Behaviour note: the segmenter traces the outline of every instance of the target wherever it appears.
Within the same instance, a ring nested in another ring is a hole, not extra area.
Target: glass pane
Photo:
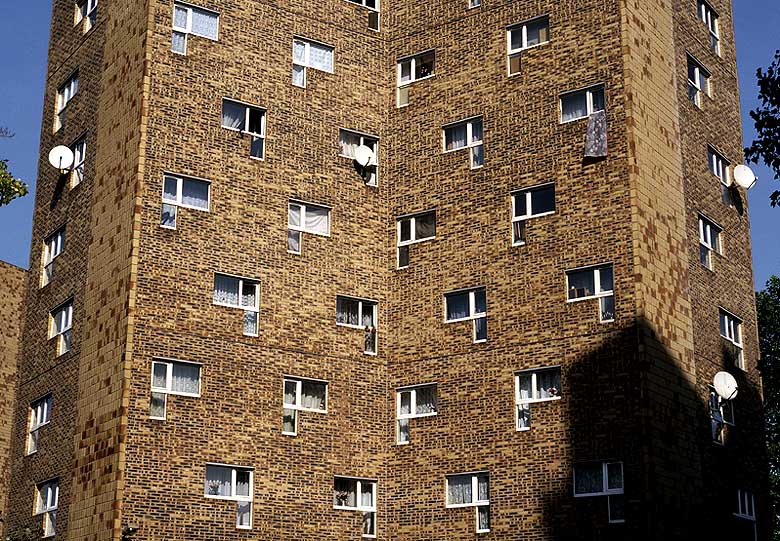
[[[490,529],[490,519],[489,506],[482,506],[477,508],[478,520],[478,529],[481,531],[486,531]]]
[[[564,122],[587,116],[587,97],[586,92],[579,92],[563,95],[561,98],[562,120]]]
[[[521,69],[521,56],[519,52],[509,58],[509,72],[511,76],[515,74],[520,73]]]
[[[301,232],[292,230],[288,230],[288,251],[298,254],[302,253],[301,252]]]
[[[409,264],[409,246],[401,246],[398,250],[398,264],[399,268],[407,267]]]
[[[329,209],[321,207],[307,206],[305,216],[305,231],[322,235],[328,235],[330,231],[329,224]]]
[[[222,127],[240,130],[245,130],[246,114],[246,106],[230,100],[223,99],[222,104]]]
[[[164,181],[163,200],[165,201],[178,202],[178,195],[177,191],[178,181],[176,178],[170,177],[165,177]]]
[[[293,45],[293,59],[294,63],[305,64],[305,54],[306,44],[300,41],[294,40]]]
[[[283,416],[283,424],[282,431],[285,433],[294,434],[297,432],[296,425],[296,421],[297,411],[293,409],[284,409]]]
[[[464,504],[473,502],[472,495],[472,479],[471,475],[463,475],[461,476],[453,476],[448,478],[448,486],[447,503],[451,505]]]
[[[375,512],[365,512],[363,515],[363,523],[362,532],[364,536],[367,535],[372,536],[376,534],[375,516]]]
[[[599,269],[600,279],[600,292],[606,292],[614,290],[613,279],[613,267],[610,265]]]
[[[603,492],[604,483],[603,480],[603,468],[602,463],[593,463],[591,464],[583,464],[575,466],[574,470],[575,480],[575,494],[580,494],[599,493]]]
[[[333,50],[332,48],[314,43],[309,43],[309,66],[313,68],[328,72],[333,72]]]
[[[216,274],[215,276],[214,293],[213,302],[219,304],[225,304],[238,307],[239,303],[238,295],[239,293],[239,282],[237,278],[229,277],[224,275]]]
[[[561,395],[560,371],[557,369],[553,370],[546,370],[538,372],[536,377],[537,389],[537,397],[541,399],[557,397]]]
[[[478,501],[489,501],[489,479],[488,475],[478,475]]]
[[[475,143],[483,141],[483,124],[481,119],[479,119],[471,122],[472,131],[470,143]]]
[[[524,192],[519,192],[514,195],[514,217],[520,217],[528,215],[527,202],[527,192],[523,191]]]
[[[400,221],[400,242],[412,241],[411,234],[411,219],[404,219]]]
[[[600,87],[599,89],[593,90],[592,93],[593,111],[601,111],[605,109],[605,104],[604,89]]]
[[[623,471],[621,463],[611,463],[607,465],[607,487],[609,490],[622,489],[623,487]]]
[[[611,321],[615,319],[615,303],[614,296],[608,296],[600,299],[600,305],[601,321]]]
[[[411,59],[400,63],[400,82],[407,82],[411,80]]]
[[[415,75],[415,79],[418,79],[432,75],[434,73],[435,63],[435,52],[430,52],[416,58]]]
[[[593,269],[585,269],[587,270],[577,271],[567,273],[569,290],[568,293],[568,299],[574,299],[581,298],[595,295],[595,279]]]
[[[357,300],[345,297],[337,297],[337,305],[336,309],[337,321],[339,323],[351,325],[359,325],[359,303]]]
[[[480,314],[486,312],[486,289],[479,289],[474,292],[475,314]]]
[[[174,9],[173,26],[176,28],[187,29],[187,9],[179,6],[175,6]],[[83,6],[86,10],[86,1]]]
[[[487,319],[484,317],[474,320],[474,325],[475,341],[482,341],[487,340]]]
[[[258,313],[254,311],[245,311],[243,315],[243,335],[256,336],[258,335]]]
[[[708,247],[702,244],[699,245],[700,251],[700,260],[701,264],[708,268],[711,268],[710,261],[710,251]]]
[[[186,179],[184,178],[182,188],[182,204],[195,207],[201,209],[208,209],[209,205],[209,183]]]
[[[340,154],[351,158],[355,158],[355,151],[360,144],[361,139],[360,135],[344,130],[340,130],[340,136],[339,140],[340,148]]]
[[[725,313],[721,311],[719,314],[720,330],[721,337],[722,336],[728,336],[727,331],[727,318]]]
[[[46,513],[46,527],[46,536],[55,535],[56,531],[56,510]]]
[[[172,43],[171,50],[176,53],[182,54],[186,54],[186,49],[187,41],[186,34],[179,32],[174,31],[172,34]]]
[[[302,407],[312,409],[324,411],[326,408],[326,385],[320,382],[304,381],[302,382]]]
[[[249,117],[248,132],[259,135],[263,135],[263,124],[264,112],[259,109],[253,108],[249,108]]]
[[[697,66],[688,58],[688,80],[694,83],[694,84],[698,84],[697,70]]]
[[[609,522],[625,521],[625,498],[621,495],[610,495],[608,499]]]
[[[444,132],[445,134],[445,150],[453,150],[467,146],[467,127],[465,123],[445,128]]]
[[[216,40],[218,35],[218,16],[213,13],[200,10],[196,8],[192,8],[192,33],[196,35]]]
[[[401,391],[400,394],[400,415],[407,415],[411,413],[411,391]]]
[[[372,354],[376,353],[376,332],[375,328],[370,328],[364,332],[364,352]]]
[[[222,466],[207,465],[206,470],[205,495],[226,496],[232,496],[231,492],[232,472],[231,468]]]
[[[200,365],[184,363],[173,363],[172,391],[193,394],[199,394],[200,390]]]
[[[373,483],[363,481],[361,484],[361,498],[360,505],[363,507],[374,507],[373,496]]]
[[[302,209],[301,205],[295,204],[289,204],[288,211],[288,225],[294,227],[301,227],[301,219]]]
[[[376,323],[374,320],[374,304],[363,301],[362,320],[362,326],[367,327],[375,327]]]
[[[529,371],[518,375],[517,383],[518,387],[518,400],[528,400],[534,398],[532,386],[532,375]]]
[[[251,472],[247,471],[236,471],[236,489],[235,496],[244,496],[250,496]]]
[[[525,429],[530,428],[531,423],[530,408],[530,404],[522,404],[517,406],[518,414],[518,424],[517,429]]]
[[[166,414],[166,407],[167,395],[163,393],[158,393],[152,392],[150,399],[150,417],[161,418],[165,418]]]
[[[339,478],[334,479],[334,505],[344,507],[356,507],[357,497],[357,482],[354,480]]]
[[[398,419],[398,443],[405,443],[410,441],[409,423],[409,419]]]
[[[434,413],[437,411],[437,405],[436,386],[429,386],[427,387],[419,387],[416,391],[416,414],[420,415]]]
[[[435,213],[427,213],[416,217],[415,222],[415,236],[416,240],[431,238],[435,236]]]
[[[469,316],[469,292],[464,292],[462,293],[452,294],[446,296],[446,316],[447,320],[452,320],[465,318]]]
[[[176,225],[177,207],[173,205],[163,203],[161,211],[161,226],[175,229]]]
[[[729,401],[723,402],[722,411],[722,415],[724,422],[728,423],[733,425],[735,423],[734,416],[733,402]]]
[[[247,528],[251,527],[252,521],[251,522],[252,512],[252,502],[237,502],[237,508],[236,527],[241,528]]]
[[[537,45],[548,41],[548,22],[547,18],[541,18],[527,24],[527,46]]]
[[[305,88],[306,84],[306,75],[304,66],[297,65],[293,65],[292,72],[292,85],[300,87]]]
[[[297,390],[297,381],[293,380],[285,380],[284,385],[284,404],[293,406],[297,404],[296,398]]]
[[[258,137],[253,136],[251,140],[250,149],[250,156],[262,159],[264,156],[264,138]]]
[[[482,145],[472,147],[471,152],[471,167],[474,168],[480,167],[484,165],[484,146]]]
[[[257,307],[258,303],[257,300],[257,292],[258,284],[250,282],[244,281],[243,284],[241,296],[241,306],[251,308]]]
[[[510,48],[512,50],[520,49],[523,47],[522,36],[522,27],[518,27],[510,30],[509,34]]]
[[[409,101],[409,87],[398,88],[398,107],[408,105]]]
[[[554,212],[555,208],[555,194],[554,185],[542,187],[531,191],[532,207],[532,214],[540,214],[550,212]]]
[[[517,221],[513,223],[513,243],[526,243],[526,221]]]
[[[153,373],[152,388],[167,390],[167,364],[154,362],[153,365]]]

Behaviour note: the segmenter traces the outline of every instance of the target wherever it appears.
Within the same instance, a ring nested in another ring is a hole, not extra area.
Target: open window
[[[426,212],[404,216],[397,219],[397,266],[399,269],[408,267],[410,260],[410,246],[422,242],[434,239],[436,234],[436,218],[435,211],[428,211]]]
[[[65,122],[67,107],[70,102],[77,93],[78,89],[78,72],[75,72],[68,77],[68,79],[57,89],[56,112],[54,130],[55,132],[62,128]]]
[[[742,339],[742,320],[724,309],[719,307],[719,313],[720,335],[724,339],[727,350],[731,355],[734,365],[742,370],[746,370]]]
[[[473,343],[479,343],[487,341],[486,293],[486,288],[482,287],[478,288],[459,290],[445,294],[445,322],[450,323],[464,321],[473,321]]]
[[[730,186],[732,181],[731,176],[731,167],[730,163],[724,156],[713,147],[708,145],[708,161],[710,172],[718,178],[720,182],[721,194],[723,203],[730,206],[732,202],[730,190]]]
[[[688,81],[688,93],[690,101],[699,108],[703,108],[703,96],[711,96],[710,73],[692,55],[688,54],[687,57]]]
[[[410,85],[415,82],[431,77],[435,75],[435,50],[429,50],[413,55],[397,59],[397,106],[400,107],[408,105],[410,100]]]
[[[259,281],[217,273],[214,278],[214,285],[213,304],[235,308],[243,310],[243,334],[249,336],[258,336],[259,300]]]
[[[561,371],[559,366],[539,369],[525,370],[515,373],[516,421],[516,431],[522,431],[531,430],[531,405],[558,400],[562,397],[561,378]]]
[[[266,130],[266,111],[262,108],[242,103],[231,99],[223,98],[222,103],[222,115],[221,126],[226,129],[236,131],[242,136],[245,134],[250,137],[250,157],[262,160],[264,157]]]
[[[721,236],[722,228],[704,216],[700,214],[698,220],[699,232],[700,254],[700,261],[703,266],[710,270],[714,270],[714,254],[722,254]]]
[[[56,535],[56,519],[59,496],[59,479],[54,479],[39,483],[36,487],[36,493],[35,514],[42,517],[42,529],[44,538],[52,537]]]
[[[52,395],[50,394],[32,402],[29,409],[28,430],[28,434],[26,446],[26,454],[28,455],[37,452],[39,448],[40,438],[40,434],[42,427],[49,424],[51,417],[52,399]]]
[[[75,7],[74,26],[82,25],[83,33],[87,33],[95,25],[97,18],[97,12],[98,0],[77,0]]]
[[[720,43],[719,20],[717,12],[713,9],[711,5],[704,0],[697,0],[697,9],[699,18],[707,27],[709,35],[709,45],[712,52],[720,56]]]
[[[337,325],[364,330],[364,353],[374,355],[377,351],[377,309],[378,305],[377,301],[353,297],[338,295],[336,301],[336,321]]]
[[[55,275],[55,271],[56,259],[61,255],[64,250],[65,244],[65,235],[66,229],[64,225],[44,240],[42,264],[41,287],[45,286],[53,280]]]
[[[600,84],[582,89],[564,93],[560,95],[561,123],[566,123],[588,117],[596,112],[605,110],[605,100],[604,85]]]
[[[60,356],[70,351],[71,347],[73,308],[73,300],[71,299],[50,312],[49,323],[49,339],[56,339],[56,355]]]
[[[711,385],[709,388],[709,407],[710,413],[712,438],[713,442],[721,445],[725,445],[728,435],[728,430],[735,425],[733,402],[729,400],[723,400]]]
[[[339,129],[339,155],[352,160],[356,160],[358,147],[365,146],[372,150],[374,158],[366,167],[364,174],[364,179],[367,185],[372,186],[377,186],[378,182],[379,141],[378,137],[351,130],[343,129]]]
[[[568,302],[576,302],[591,299],[599,299],[600,312],[600,322],[612,322],[615,318],[614,280],[612,263],[575,269],[566,271],[566,286],[568,297]]]

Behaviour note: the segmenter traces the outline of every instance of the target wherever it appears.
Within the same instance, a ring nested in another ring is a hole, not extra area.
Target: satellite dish
[[[369,147],[365,145],[361,145],[356,148],[355,153],[355,160],[360,166],[365,168],[373,162],[374,158],[374,154],[373,150]]]
[[[74,155],[70,148],[60,145],[53,148],[50,152],[48,158],[51,165],[61,171],[66,171],[74,164]]]
[[[713,385],[718,395],[725,400],[732,400],[737,396],[738,390],[738,386],[734,377],[729,372],[721,371],[714,376]]]
[[[747,190],[753,187],[756,182],[757,178],[751,168],[745,165],[739,165],[735,167],[733,174],[734,180],[737,185]]]

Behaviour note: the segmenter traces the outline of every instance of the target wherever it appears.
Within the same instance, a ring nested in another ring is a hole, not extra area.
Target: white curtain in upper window
[[[340,133],[340,151],[341,155],[353,158],[355,157],[355,151],[360,144],[360,135],[342,130]]]
[[[250,496],[250,487],[251,473],[248,471],[237,471],[236,476],[236,489],[235,496]]]
[[[445,146],[446,150],[452,150],[464,147],[467,145],[467,128],[466,124],[460,124],[445,129]]]
[[[587,93],[583,91],[566,95],[561,98],[562,118],[563,122],[587,116]]]
[[[416,414],[421,415],[436,412],[436,387],[432,386],[428,387],[421,387],[416,390]]]
[[[473,143],[477,142],[481,142],[483,138],[483,124],[481,118],[480,120],[476,120],[471,123],[472,127],[472,137],[471,142]]]
[[[174,31],[172,34],[172,51],[178,53],[182,54],[186,54],[186,43],[187,39],[185,33]]]
[[[288,226],[295,227],[301,227],[301,206],[296,204],[290,204],[288,210]]]
[[[155,363],[153,369],[153,376],[152,387],[159,389],[167,389],[167,365],[162,363]]]
[[[472,502],[472,481],[470,475],[463,475],[465,476],[450,477],[448,480],[448,503],[452,505],[470,503]]]
[[[174,363],[173,367],[172,386],[171,390],[175,392],[180,392],[194,394],[199,394],[199,384],[200,368],[198,365],[182,363]]]
[[[192,8],[192,26],[191,30],[193,34],[211,39],[216,40],[218,36],[218,15],[213,13],[195,8]]]
[[[232,472],[231,468],[218,466],[207,465],[206,470],[205,495],[224,496],[231,496]]]
[[[305,227],[306,231],[317,234],[325,235],[329,235],[329,209],[320,207],[307,206],[305,217]]]
[[[305,50],[306,44],[300,41],[294,40],[293,45],[293,62],[297,64],[305,65]]]
[[[326,400],[326,387],[323,383],[302,381],[302,397],[301,395],[302,407],[310,409],[325,410]]]
[[[544,399],[559,396],[560,392],[560,372],[557,370],[548,370],[537,373],[537,389],[538,397]]]
[[[411,391],[402,391],[400,394],[400,415],[407,415],[411,413]]]
[[[246,106],[240,104],[229,100],[223,100],[222,109],[222,125],[223,127],[241,130],[245,129],[246,110]]]
[[[373,487],[372,483],[364,482],[361,485],[361,500],[360,505],[364,507],[373,507]]]
[[[355,325],[359,325],[358,316],[358,301],[356,300],[344,297],[339,297],[337,300],[337,322],[342,324]]]
[[[239,306],[238,289],[238,279],[222,275],[215,275],[214,290],[214,294],[213,303],[224,304],[234,306]]]
[[[188,11],[186,8],[176,5],[174,8],[173,27],[186,30],[187,28]]]
[[[245,281],[244,280],[242,291],[241,306],[246,307],[253,308],[257,306],[257,284]]]
[[[478,497],[479,501],[489,501],[489,477],[486,475],[479,475],[478,478]]]
[[[289,405],[293,406],[296,405],[296,396],[297,382],[288,380],[284,382],[284,405]]]
[[[208,209],[209,189],[209,183],[187,179],[182,180],[182,204],[202,209]]]
[[[374,314],[374,307],[375,305],[363,302],[362,316],[362,326],[367,327],[375,327]]]
[[[310,43],[309,48],[309,66],[313,68],[328,72],[333,72],[333,50],[332,48],[314,43]]]

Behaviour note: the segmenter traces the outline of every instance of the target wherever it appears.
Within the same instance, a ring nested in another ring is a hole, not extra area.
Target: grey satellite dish
[[[738,186],[747,190],[751,188],[755,185],[757,178],[751,168],[745,165],[739,165],[735,167],[733,174],[734,181]]]
[[[60,145],[51,149],[48,158],[51,165],[63,172],[64,172],[71,168],[74,162],[74,155],[70,148]]]
[[[713,385],[717,394],[724,400],[732,400],[737,396],[738,390],[738,385],[734,377],[729,372],[721,371],[714,376]]]
[[[374,154],[373,150],[369,147],[365,145],[361,145],[356,148],[355,153],[355,160],[360,166],[364,168],[372,164],[374,160]]]

